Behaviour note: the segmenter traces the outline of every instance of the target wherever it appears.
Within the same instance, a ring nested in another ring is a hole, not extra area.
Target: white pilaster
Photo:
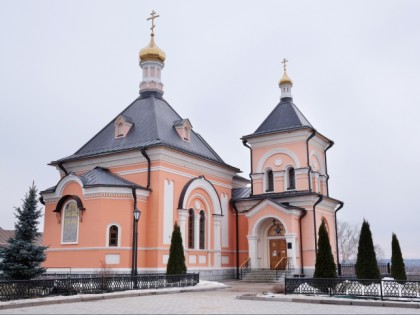
[[[186,232],[186,223],[188,215],[188,210],[186,209],[178,209],[178,226],[179,224],[184,250],[186,247],[186,237],[187,233]]]
[[[199,249],[199,234],[200,224],[199,226],[200,221],[200,217],[199,213],[195,213],[194,218],[194,247],[195,249]]]
[[[163,244],[171,244],[171,238],[174,221],[173,219],[174,215],[174,182],[169,180],[165,179],[164,184],[164,212],[163,217],[164,221],[163,232]]]
[[[222,216],[217,215],[213,215],[214,236],[214,255],[215,266],[213,267],[220,268],[221,266],[221,232]]]
[[[259,238],[257,235],[247,235],[249,252],[250,262],[250,267],[253,268],[259,268],[258,263],[258,257],[257,252],[258,254],[257,246]]]

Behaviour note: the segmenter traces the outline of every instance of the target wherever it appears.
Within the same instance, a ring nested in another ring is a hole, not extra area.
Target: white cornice
[[[253,138],[247,139],[248,143],[250,144],[252,148],[257,148],[274,145],[281,144],[293,143],[305,141],[312,132],[308,129],[302,129],[304,130],[299,130],[288,132],[281,132],[273,134],[266,135]]]
[[[276,203],[275,203],[270,200],[266,199],[257,205],[250,211],[245,214],[246,217],[249,218],[253,217],[255,215],[263,209],[268,206],[271,206],[278,210],[279,210],[288,215],[300,216],[301,215],[301,211],[297,210],[289,210],[285,208],[282,207]]]

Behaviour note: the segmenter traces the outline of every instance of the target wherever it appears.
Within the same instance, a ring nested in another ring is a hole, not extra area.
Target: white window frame
[[[106,232],[106,242],[105,246],[108,248],[116,248],[121,247],[121,225],[117,223],[111,223],[107,225]],[[113,225],[117,226],[118,230],[118,239],[117,246],[109,246],[109,234],[111,226],[115,226]]]
[[[289,165],[285,167],[285,176],[284,187],[284,191],[292,191],[296,190],[297,184],[296,177],[296,169],[293,165]],[[294,172],[295,176],[294,181],[295,187],[292,189],[290,189],[288,188],[289,184],[289,169],[292,169],[290,168],[294,169]]]
[[[79,230],[80,216],[78,207],[76,201],[72,199],[66,202],[61,210],[61,214],[62,218],[61,223],[62,221],[61,236],[61,244],[64,245],[78,244]],[[65,216],[66,208],[70,203],[74,203],[76,207],[77,211],[77,221],[76,219],[77,224],[76,237],[76,241],[70,242],[66,241],[66,243],[63,238],[64,238],[64,230],[66,217]]]

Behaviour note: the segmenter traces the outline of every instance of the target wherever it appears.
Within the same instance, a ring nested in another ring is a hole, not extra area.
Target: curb
[[[386,307],[396,307],[401,308],[420,309],[420,303],[416,302],[383,301],[366,300],[348,299],[344,300],[324,297],[326,298],[299,297],[269,297],[246,295],[242,295],[235,298],[242,300],[267,301],[278,302],[295,302],[299,303],[320,304],[342,305],[363,306]]]
[[[40,298],[24,300],[17,300],[2,302],[0,302],[0,310],[29,307],[50,305],[55,304],[70,303],[110,299],[134,297],[148,296],[152,295],[173,294],[186,293],[191,292],[210,291],[229,288],[227,285],[223,287],[199,288],[192,287],[159,289],[147,290],[138,290],[108,293],[92,294],[85,294],[70,296],[61,296],[61,298],[56,298],[49,300],[45,300],[48,298]]]

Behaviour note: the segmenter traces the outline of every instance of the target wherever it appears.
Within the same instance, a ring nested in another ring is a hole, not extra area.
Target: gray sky
[[[149,42],[150,22],[145,21],[153,9],[161,16],[156,21],[156,43],[166,52],[167,57],[162,75],[166,99],[183,118],[189,118],[195,130],[201,134],[226,162],[241,169],[245,178],[249,173],[249,152],[238,138],[254,131],[279,101],[280,91],[277,84],[282,74],[281,60],[285,57],[289,60],[288,73],[294,82],[294,102],[318,131],[336,142],[328,152],[328,169],[330,176],[330,196],[345,201],[345,206],[339,213],[338,218],[360,226],[364,217],[369,221],[375,243],[379,243],[390,258],[392,231],[397,234],[405,258],[420,258],[419,238],[420,200],[418,196],[420,175],[419,164],[420,159],[419,134],[416,127],[420,118],[420,1],[103,1],[0,1],[0,131],[2,144],[0,174],[0,226],[13,229],[15,206],[19,206],[32,181],[42,190],[55,185],[59,179],[58,172],[46,164],[75,152],[137,97],[141,73],[138,63],[138,52]]]

